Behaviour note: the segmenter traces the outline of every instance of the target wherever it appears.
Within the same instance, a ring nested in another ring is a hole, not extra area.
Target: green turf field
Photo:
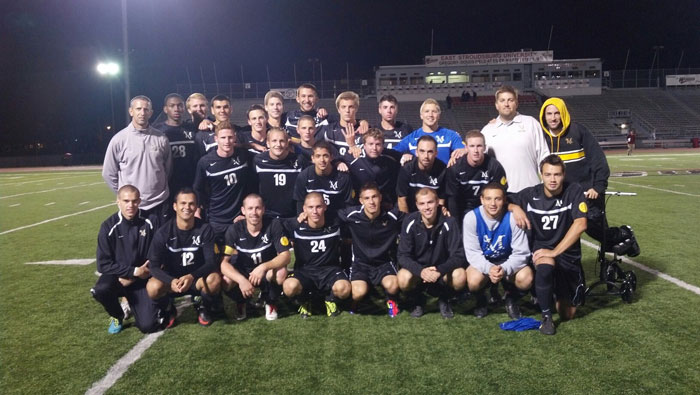
[[[559,325],[557,336],[547,337],[536,331],[517,333],[500,331],[498,323],[509,320],[502,307],[480,321],[472,316],[473,300],[457,306],[455,320],[442,320],[433,302],[427,315],[416,321],[403,312],[397,319],[389,319],[378,305],[365,307],[366,314],[352,316],[346,313],[332,319],[317,314],[304,322],[282,305],[282,318],[271,323],[258,316],[242,322],[218,321],[208,328],[197,326],[192,308],[185,308],[178,325],[158,338],[110,389],[108,393],[514,393],[696,393],[700,387],[700,295],[636,268],[638,287],[633,304],[623,303],[619,297],[589,299],[575,320]],[[105,376],[110,368],[145,337],[133,326],[114,336],[107,333],[108,317],[88,291],[96,280],[95,266],[25,265],[31,262],[94,257],[96,236],[100,223],[116,209],[112,192],[102,182],[99,171],[63,172],[0,173],[0,394],[29,394],[84,393]],[[637,197],[614,197],[608,202],[610,224],[630,223],[634,228],[643,252],[633,260],[696,287],[700,286],[696,246],[700,229],[700,174],[687,174],[684,169],[700,169],[700,152],[609,156],[613,172],[645,172],[646,176],[610,178],[610,190],[639,193]],[[586,272],[589,282],[595,281],[594,249],[583,247]],[[524,308],[525,313],[539,319],[533,308]],[[658,174],[667,170],[676,170],[676,175]]]

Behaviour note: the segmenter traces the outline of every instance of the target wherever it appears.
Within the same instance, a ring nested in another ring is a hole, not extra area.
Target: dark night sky
[[[351,78],[372,77],[374,65],[418,64],[430,50],[430,34],[434,28],[434,54],[511,51],[523,48],[546,49],[551,26],[555,25],[551,45],[557,59],[595,57],[603,58],[605,70],[623,69],[627,49],[631,49],[628,68],[650,68],[654,45],[664,45],[660,67],[676,67],[684,50],[681,67],[700,67],[700,1],[566,1],[550,2],[522,1],[361,1],[221,0],[128,0],[129,38],[131,50],[132,95],[144,93],[153,99],[158,109],[161,97],[187,81],[186,66],[197,83],[201,66],[206,82],[214,82],[213,63],[220,82],[240,82],[241,63],[247,81],[266,81],[265,65],[269,65],[272,81],[293,80],[293,62],[300,80],[312,78],[308,58],[320,58],[326,80],[345,76],[345,62],[349,63]],[[3,1],[0,23],[0,81],[3,92],[0,103],[0,142],[36,140],[49,134],[58,138],[91,135],[109,116],[109,84],[94,72],[98,60],[112,58],[121,61],[121,0],[26,0],[12,2]],[[113,84],[118,126],[123,110],[121,85]]]

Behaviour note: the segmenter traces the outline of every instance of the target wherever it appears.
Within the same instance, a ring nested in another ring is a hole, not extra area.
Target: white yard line
[[[19,203],[15,203],[17,204],[13,204],[8,207],[16,207],[22,205]]]
[[[65,187],[59,187],[45,190],[29,192],[20,193],[18,194],[5,196],[1,196],[0,199],[4,199],[11,198],[28,195],[33,194],[52,192],[54,191],[70,189],[82,187],[92,186],[105,183],[103,182],[96,182],[94,183],[86,184],[82,184]]]
[[[1,232],[0,231],[0,235],[3,235],[17,231],[33,227],[47,223],[78,215],[94,211],[108,207],[113,206],[115,203],[110,203],[105,205],[78,212],[61,216],[54,218],[38,222],[33,224],[27,225],[12,229]]]
[[[79,206],[84,205],[90,203],[90,201],[85,201],[83,202],[82,202],[78,204]]]
[[[50,206],[55,204],[55,202],[50,202],[46,204],[43,205],[46,206]]]
[[[46,261],[30,262],[24,263],[30,265],[88,265],[95,262],[95,258],[90,258],[86,259],[78,259],[56,260]]]
[[[43,182],[55,181],[56,180],[72,178],[89,176],[93,176],[95,174],[89,174],[75,175],[75,174],[71,176],[48,178],[40,179],[38,180],[26,181],[15,183],[0,184],[0,187],[13,186],[18,185],[22,185],[30,183]]]
[[[645,265],[623,256],[619,258],[625,263],[629,265],[639,269],[670,282],[680,287],[696,294],[700,296],[700,287],[695,286],[687,283],[681,280],[649,267]],[[581,239],[582,244],[593,249],[598,250],[599,246],[596,244],[586,240]]]
[[[628,183],[612,180],[609,179],[608,182],[611,183],[620,184],[635,187],[643,188],[648,189],[675,194],[694,197],[700,197],[700,195],[682,192],[659,188],[643,185]]]

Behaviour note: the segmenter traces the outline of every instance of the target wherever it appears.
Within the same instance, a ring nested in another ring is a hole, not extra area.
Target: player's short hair
[[[375,190],[381,193],[380,189],[378,185],[375,181],[369,181],[364,184],[361,187],[359,192],[359,196],[362,196],[363,191],[371,190]]]
[[[437,199],[438,199],[438,194],[436,190],[430,188],[424,187],[415,192],[415,199],[417,200],[419,196],[430,195],[431,195]]]
[[[385,139],[382,131],[377,128],[370,128],[363,136],[362,134],[362,139],[363,143],[367,141],[367,139],[371,137],[378,140],[381,140],[383,144]]]
[[[152,108],[152,103],[151,99],[144,95],[137,95],[130,100],[130,105],[129,103],[130,108],[133,107],[135,101],[144,101],[148,103],[151,108]]]
[[[189,104],[191,100],[198,99],[203,100],[208,103],[208,101],[205,95],[201,93],[191,93],[193,94],[189,95],[185,103],[187,108],[189,108]]]
[[[284,102],[284,98],[282,94],[280,92],[276,91],[270,91],[265,94],[264,99],[264,105],[266,106],[271,98],[277,98],[281,101]]]
[[[312,152],[315,154],[317,150],[323,149],[327,150],[329,154],[332,158],[333,152],[330,143],[324,140],[319,140],[321,141],[316,141],[312,147]]]
[[[430,105],[434,105],[437,107],[438,111],[438,113],[441,113],[441,108],[437,100],[436,100],[432,98],[428,98],[422,103],[419,110],[422,115],[423,109],[424,111],[425,106]]]
[[[269,140],[272,133],[277,132],[282,133],[285,137],[287,140],[289,137],[289,136],[286,131],[286,130],[283,129],[278,127],[271,127],[267,132],[267,134],[266,139]]]
[[[459,134],[462,141],[466,142],[468,139],[473,138],[481,138],[485,143],[485,137],[481,132],[480,130],[476,129],[465,131],[461,130],[457,133]]]
[[[299,91],[302,89],[309,89],[313,90],[314,93],[317,97],[318,95],[318,91],[315,85],[314,85],[310,83],[302,83],[298,88],[296,94],[297,98],[299,95]]]
[[[304,205],[306,205],[307,201],[311,198],[319,198],[323,205],[325,206],[326,204],[321,193],[317,192],[309,192],[305,197],[304,201]]]
[[[195,198],[195,204],[198,204],[198,199],[197,195],[193,189],[193,188],[185,186],[185,187],[180,188],[175,195],[174,200],[174,202],[177,202],[177,198],[181,195],[185,194],[186,195],[192,194]]]
[[[514,96],[516,101],[518,100],[518,90],[512,86],[508,85],[502,85],[495,93],[495,100],[497,101],[500,94],[505,93],[510,93]]]
[[[231,104],[231,100],[229,97],[225,95],[220,94],[215,96],[211,99],[212,104],[215,101],[225,101]]]
[[[506,194],[506,190],[503,185],[497,182],[490,182],[482,188],[481,193],[482,197],[486,190],[500,190],[505,198]]]
[[[263,207],[265,206],[263,198],[258,194],[256,193],[250,193],[243,199],[242,204],[244,207],[247,200],[255,199],[259,200]]]
[[[223,121],[216,125],[214,131],[216,136],[220,135],[219,134],[219,131],[228,129],[233,131],[234,135],[236,134],[236,130],[234,126],[228,121]]]
[[[559,166],[561,167],[563,172],[565,173],[566,171],[566,167],[564,162],[559,155],[555,154],[550,154],[541,161],[539,166],[540,172],[540,174],[543,170],[543,165],[548,164],[552,166]]]
[[[380,106],[382,102],[387,101],[394,104],[394,105],[398,106],[398,101],[396,97],[392,95],[385,95],[381,97],[378,103]]]
[[[437,142],[432,136],[428,135],[424,135],[420,137],[416,143],[416,147],[421,143],[419,142],[425,141],[433,143],[437,149]]]
[[[246,112],[246,118],[249,119],[250,113],[257,110],[263,111],[264,116],[267,120],[268,116],[268,114],[264,107],[262,105],[258,104],[252,104]]]
[[[179,99],[179,100],[184,102],[184,100],[182,96],[176,93],[171,93],[167,95],[166,95],[164,99],[164,106],[166,106],[168,101],[169,100],[173,98]]]
[[[137,187],[134,186],[129,184],[125,184],[127,185],[124,185],[118,189],[117,196],[121,196],[122,193],[136,193],[138,199],[139,196],[140,198],[140,192]]]
[[[302,121],[311,121],[315,128],[316,126],[316,122],[313,117],[312,117],[309,115],[302,115],[297,122],[297,126]]]
[[[335,103],[337,109],[339,108],[340,102],[340,101],[345,100],[353,100],[356,107],[359,109],[360,101],[359,95],[356,93],[352,91],[347,91],[340,93],[337,97]]]

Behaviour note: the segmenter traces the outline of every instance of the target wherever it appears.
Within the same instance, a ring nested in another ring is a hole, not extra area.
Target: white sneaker
[[[265,306],[265,316],[266,320],[270,321],[275,320],[278,318],[278,314],[276,305],[269,304],[265,303],[264,308]]]
[[[241,321],[246,319],[247,317],[247,305],[244,301],[243,303],[237,303],[235,308],[234,311],[234,316],[237,321]]]
[[[125,320],[131,317],[132,315],[131,309],[127,299],[125,298],[127,297],[122,297],[121,300],[121,307],[124,313],[124,317],[123,320]]]

